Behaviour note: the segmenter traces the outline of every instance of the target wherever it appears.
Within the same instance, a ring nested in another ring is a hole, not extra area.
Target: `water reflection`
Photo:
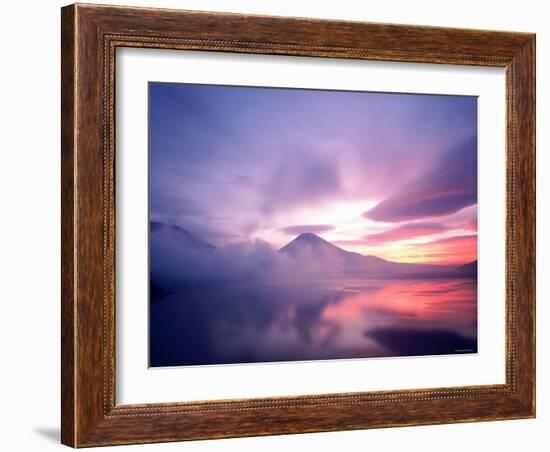
[[[224,285],[217,287],[181,287],[155,297],[150,309],[150,365],[155,366],[195,365],[348,358],[387,357],[396,356],[471,353],[477,351],[477,284],[475,279],[392,280],[361,280],[340,278],[296,284],[263,284],[259,286],[242,284]]]

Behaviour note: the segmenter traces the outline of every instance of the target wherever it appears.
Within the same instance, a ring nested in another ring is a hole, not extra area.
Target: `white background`
[[[243,55],[128,48],[117,50],[117,137],[117,345],[117,404],[221,399],[458,386],[500,384],[505,383],[505,291],[504,286],[505,262],[505,76],[502,68],[355,61],[258,55]],[[474,95],[478,96],[479,189],[479,284],[478,335],[479,353],[447,356],[388,359],[351,359],[347,360],[213,366],[197,366],[147,369],[148,307],[147,285],[148,265],[147,235],[149,230],[147,193],[148,157],[148,81],[320,88],[359,90]]]
[[[2,213],[0,236],[3,314],[1,318],[2,369],[0,391],[2,434],[0,438],[2,449],[12,451],[41,451],[61,449],[59,443],[59,279],[59,9],[62,1],[25,1],[3,4],[1,36],[2,51],[0,129],[2,140],[0,186]],[[273,2],[228,0],[164,1],[116,0],[120,4],[127,4],[267,14],[526,31],[537,32],[538,128],[538,263],[538,418],[532,420],[374,430],[154,445],[119,447],[115,450],[253,451],[260,450],[270,451],[311,449],[356,451],[370,449],[421,451],[459,451],[489,448],[503,452],[521,450],[544,451],[549,446],[541,441],[550,428],[548,379],[549,337],[542,327],[548,320],[549,310],[544,298],[550,287],[547,278],[550,242],[542,232],[550,229],[550,215],[544,207],[550,196],[550,179],[543,177],[550,164],[547,151],[550,135],[541,125],[549,123],[550,33],[547,29],[548,13],[543,2],[534,0],[443,3],[435,1],[391,1],[366,3],[349,0],[315,2],[294,0]]]

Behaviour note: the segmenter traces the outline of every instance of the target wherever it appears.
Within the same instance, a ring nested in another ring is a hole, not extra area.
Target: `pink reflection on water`
[[[411,329],[423,331],[445,330],[453,332],[465,337],[475,338],[477,331],[477,283],[473,280],[441,280],[370,281],[364,285],[344,285],[343,290],[344,295],[338,302],[325,306],[320,318],[325,322],[336,325],[341,333],[337,339],[341,346],[354,344],[361,340],[364,345],[381,346],[369,336],[370,332],[384,328]]]
[[[435,280],[423,281],[408,280],[400,281],[383,282],[379,285],[359,286],[348,286],[343,289],[348,294],[338,303],[327,306],[323,314],[326,319],[346,321],[369,311],[379,311],[403,317],[411,317],[421,320],[431,321],[438,320],[448,320],[454,322],[475,320],[477,309],[476,284],[469,280]]]

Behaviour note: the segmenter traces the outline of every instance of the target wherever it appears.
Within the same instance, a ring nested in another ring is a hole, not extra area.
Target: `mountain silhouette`
[[[193,250],[200,250],[213,251],[216,247],[184,229],[178,226],[155,221],[150,221],[150,235],[151,241],[161,241],[170,243],[175,246]]]
[[[478,261],[476,260],[474,261],[464,265],[462,265],[456,268],[455,271],[456,274],[462,277],[466,277],[471,278],[477,277],[478,265]]]
[[[168,273],[173,273],[172,280],[181,279],[183,270],[189,279],[191,273],[194,279],[210,278],[239,269],[255,279],[257,271],[279,265],[286,267],[288,263],[277,262],[276,254],[290,256],[299,270],[305,274],[320,276],[344,276],[368,278],[402,278],[406,279],[423,278],[475,278],[477,274],[477,261],[460,266],[451,265],[393,262],[371,255],[365,255],[345,250],[311,232],[302,233],[277,251],[267,245],[251,254],[230,251],[223,248],[218,249],[213,245],[181,227],[152,220],[150,224],[150,246],[151,274],[158,286],[169,288]]]
[[[359,273],[364,275],[380,277],[438,277],[451,273],[457,267],[446,265],[422,264],[393,262],[371,255],[362,255],[358,253],[347,251],[310,232],[301,234],[280,249],[280,252],[301,260],[305,262],[309,261],[325,267],[326,273]]]
[[[279,250],[282,252],[294,256],[298,255],[306,250],[311,252],[337,256],[348,256],[352,254],[357,255],[359,254],[349,252],[342,249],[311,232],[307,232],[301,234]]]

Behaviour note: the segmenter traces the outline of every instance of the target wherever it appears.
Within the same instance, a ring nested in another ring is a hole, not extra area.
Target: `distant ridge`
[[[457,267],[446,265],[405,263],[388,261],[372,255],[362,255],[358,253],[347,251],[310,232],[301,234],[280,249],[280,252],[294,257],[313,261],[322,266],[324,262],[327,273],[333,272],[335,268],[344,273],[358,273],[370,276],[395,278],[400,277],[408,278],[413,277],[440,277],[451,274]]]
[[[150,229],[151,237],[154,238],[161,236],[166,240],[171,240],[176,245],[195,250],[214,250],[215,246],[207,242],[184,229],[178,226],[155,221],[150,221]]]
[[[478,267],[478,261],[476,260],[474,261],[469,263],[458,267],[455,269],[455,273],[463,277],[473,277],[471,278],[477,277]]]
[[[279,253],[292,257],[304,271],[313,275],[325,277],[344,276],[387,279],[401,278],[405,279],[428,278],[475,278],[477,274],[477,261],[458,266],[454,265],[411,263],[389,261],[372,255],[365,255],[345,250],[311,232],[306,232],[299,235],[278,250]],[[182,258],[193,260],[202,254],[212,254],[213,259],[217,254],[215,246],[200,238],[181,227],[156,221],[150,221],[150,250],[151,256],[158,256],[152,261],[158,270],[157,277],[163,278],[162,268],[165,262]]]

